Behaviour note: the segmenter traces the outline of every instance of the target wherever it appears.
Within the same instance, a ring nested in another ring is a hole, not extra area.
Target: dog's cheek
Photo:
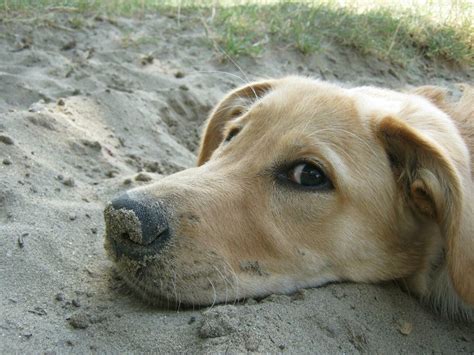
[[[322,252],[329,249],[333,246],[333,241],[335,236],[334,229],[340,228],[336,219],[340,216],[345,214],[345,208],[337,203],[336,199],[331,193],[305,192],[297,191],[295,192],[289,191],[275,193],[271,203],[273,207],[272,214],[272,220],[276,227],[281,233],[281,235],[290,246],[303,246],[318,252]]]

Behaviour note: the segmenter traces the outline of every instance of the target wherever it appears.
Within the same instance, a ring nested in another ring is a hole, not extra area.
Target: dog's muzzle
[[[140,261],[156,255],[164,248],[169,240],[171,235],[168,220],[167,212],[163,202],[159,200],[155,200],[148,197],[133,197],[126,193],[111,201],[105,209],[106,237],[110,243],[112,251],[118,259],[123,256]]]

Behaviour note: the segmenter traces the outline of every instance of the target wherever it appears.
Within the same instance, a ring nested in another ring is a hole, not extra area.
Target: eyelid
[[[307,157],[303,157],[295,160],[289,163],[283,165],[281,166],[288,169],[296,167],[301,164],[306,164],[313,165],[317,167],[322,170],[325,174],[327,173],[327,169],[326,169],[324,164],[322,164],[320,160],[311,157],[305,158]]]

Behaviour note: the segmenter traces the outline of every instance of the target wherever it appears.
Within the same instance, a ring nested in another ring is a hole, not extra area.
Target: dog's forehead
[[[342,130],[363,128],[354,99],[345,89],[327,83],[305,79],[284,81],[277,85],[251,107],[245,116],[240,119],[242,124],[249,124],[253,126],[254,132],[258,131],[261,134],[272,130],[272,135],[275,131],[287,132],[296,130],[302,133],[310,133],[316,130],[327,129]]]

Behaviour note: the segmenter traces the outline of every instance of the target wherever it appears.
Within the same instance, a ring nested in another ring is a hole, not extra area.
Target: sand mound
[[[376,352],[381,353],[474,352],[474,327],[438,318],[393,285],[333,285],[319,289],[305,290],[291,296],[274,295],[261,300],[248,300],[245,304],[216,306],[211,309],[166,311],[149,307],[130,294],[113,271],[103,249],[103,208],[111,196],[132,187],[150,183],[165,175],[194,165],[200,127],[209,110],[225,92],[246,80],[295,73],[359,84],[365,83],[396,87],[426,83],[447,85],[472,78],[472,73],[448,71],[441,64],[433,70],[426,70],[422,61],[411,63],[403,70],[369,58],[363,58],[329,44],[323,53],[305,57],[276,48],[268,50],[262,58],[238,60],[243,73],[232,63],[220,63],[204,38],[204,29],[177,25],[173,18],[154,16],[140,20],[84,18],[82,29],[72,30],[68,15],[54,14],[42,20],[3,20],[0,27],[0,352],[151,352],[227,352]]]

